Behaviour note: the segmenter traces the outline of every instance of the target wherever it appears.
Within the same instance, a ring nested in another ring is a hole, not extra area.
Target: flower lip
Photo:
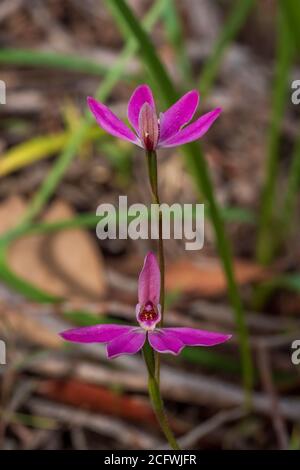
[[[147,330],[153,330],[156,326],[156,324],[160,321],[161,317],[160,305],[155,305],[150,301],[148,301],[143,305],[138,304],[136,314],[137,312],[137,319],[141,327]]]

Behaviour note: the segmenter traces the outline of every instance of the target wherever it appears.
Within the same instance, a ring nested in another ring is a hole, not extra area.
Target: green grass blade
[[[209,92],[218,72],[220,64],[226,50],[243,26],[248,16],[255,4],[255,0],[236,0],[221,32],[215,44],[213,51],[201,72],[201,78],[199,82],[199,86],[202,95],[207,95]]]
[[[8,266],[6,259],[6,252],[7,250],[5,245],[1,244],[0,249],[0,279],[8,286],[30,300],[35,301],[41,303],[56,303],[61,301],[62,299],[52,295],[36,287],[13,273]]]
[[[300,15],[299,0],[279,0],[280,8],[287,22],[289,29],[293,37],[297,50],[298,57],[300,52]]]
[[[292,225],[293,215],[295,211],[296,205],[296,201],[299,189],[300,183],[300,135],[297,139],[294,150],[292,160],[291,167],[289,171],[286,193],[285,193],[282,213],[283,217],[282,224],[281,224],[283,231],[282,236],[289,233]]]
[[[165,10],[164,20],[166,27],[166,31],[169,39],[175,51],[177,60],[178,69],[181,74],[181,80],[185,88],[191,86],[192,80],[192,72],[190,63],[185,48],[181,22],[179,16],[175,2],[172,0],[165,0],[166,5]]]
[[[263,264],[268,264],[272,259],[274,252],[274,208],[276,208],[276,181],[278,172],[279,158],[279,148],[281,133],[281,129],[284,112],[288,99],[288,82],[292,63],[293,51],[290,34],[285,19],[280,11],[278,14],[278,45],[274,87],[273,92],[272,109],[271,122],[269,132],[265,178],[263,190],[256,252],[258,261]]]
[[[5,48],[0,49],[0,64],[10,65],[31,66],[42,68],[46,68],[59,69],[77,72],[81,72],[93,75],[101,76],[105,75],[110,67],[104,65],[100,63],[95,63],[94,61],[77,56],[73,56],[68,54],[62,54],[58,53],[21,49]]]
[[[193,143],[183,147],[187,160],[188,166],[195,178],[196,185],[199,192],[201,191],[205,197],[210,210],[211,219],[214,227],[218,248],[223,264],[228,286],[229,297],[234,310],[236,323],[239,336],[244,385],[245,389],[249,391],[252,387],[253,381],[253,370],[248,338],[248,332],[244,317],[243,310],[236,282],[234,276],[231,251],[228,240],[226,236],[222,219],[214,194],[213,187],[209,175],[207,165],[200,148],[199,144]],[[151,41],[137,19],[124,0],[111,0],[106,2],[115,15],[117,20],[126,25],[138,42],[141,55],[151,73],[153,78],[160,87],[161,92],[166,105],[170,105],[177,97],[176,90],[165,68],[158,57]]]
[[[62,150],[64,148],[70,137],[70,132],[65,131],[54,134],[51,134],[35,137],[12,147],[3,154],[2,155],[0,161],[0,177],[8,174],[31,164],[55,154]],[[98,127],[90,128],[87,138],[89,141],[98,139],[102,137],[101,132]],[[103,136],[107,136],[103,132]]]

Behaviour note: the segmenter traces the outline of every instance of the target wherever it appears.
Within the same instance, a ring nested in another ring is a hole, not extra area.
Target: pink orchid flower
[[[136,317],[140,326],[126,326],[115,324],[102,324],[86,327],[72,329],[62,332],[61,335],[65,340],[82,343],[107,343],[107,354],[108,358],[113,358],[125,354],[134,354],[141,350],[147,338],[152,348],[160,353],[167,353],[178,355],[185,346],[213,346],[224,342],[230,339],[231,335],[218,333],[197,329],[184,327],[160,328],[155,326],[160,322],[161,316],[161,308],[159,303],[160,291],[160,273],[158,264],[155,255],[150,251],[145,258],[144,265],[140,274],[138,284],[138,303],[136,307]]]
[[[88,104],[100,127],[110,134],[121,139],[131,142],[140,147],[144,148],[149,151],[164,147],[172,147],[188,143],[198,139],[203,136],[221,113],[221,109],[217,108],[200,117],[191,124],[187,125],[193,117],[198,105],[199,99],[199,93],[195,90],[190,91],[183,96],[165,112],[160,114],[159,118],[157,117],[153,95],[151,89],[146,85],[141,85],[136,88],[131,97],[128,104],[128,118],[133,130],[126,126],[108,107],[92,98],[88,97]]]

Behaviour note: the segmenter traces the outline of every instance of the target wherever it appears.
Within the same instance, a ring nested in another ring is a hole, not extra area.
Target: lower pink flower
[[[108,358],[114,358],[123,354],[134,354],[141,350],[147,338],[152,348],[160,353],[168,353],[176,355],[180,353],[185,346],[213,346],[224,342],[231,338],[231,335],[218,333],[197,329],[184,327],[160,328],[155,326],[160,322],[161,316],[161,308],[159,303],[160,291],[160,273],[157,261],[155,255],[149,252],[145,258],[144,265],[139,277],[138,288],[138,303],[136,307],[136,317],[140,326],[126,326],[115,324],[103,324],[86,327],[72,329],[62,332],[61,335],[65,340],[82,343],[107,343],[107,354]]]

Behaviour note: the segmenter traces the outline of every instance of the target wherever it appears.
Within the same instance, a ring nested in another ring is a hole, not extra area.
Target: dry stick
[[[177,369],[175,370],[168,366],[163,366],[163,379],[161,384],[162,392],[167,399],[191,405],[201,405],[223,408],[244,405],[244,396],[241,387],[199,374],[196,376],[188,372],[184,372]],[[63,378],[71,374],[73,378],[94,384],[121,386],[126,391],[147,392],[147,387],[142,372],[128,371],[116,370],[82,361],[76,363],[51,352],[46,358],[37,358],[23,365],[23,369],[39,374],[57,378]],[[300,422],[300,400],[295,398],[283,397],[278,400],[280,412],[285,418],[293,422]],[[253,411],[269,416],[270,410],[269,398],[265,393],[255,392],[253,396]]]
[[[114,439],[124,445],[132,448],[147,449],[157,447],[158,441],[150,435],[131,425],[128,425],[122,421],[111,417],[107,417],[97,414],[76,409],[68,406],[55,403],[43,399],[33,398],[29,400],[27,405],[32,412],[41,416],[45,416],[73,426],[81,426],[103,435],[107,436]]]
[[[232,421],[238,420],[246,416],[247,412],[242,407],[238,407],[227,411],[222,411],[218,413],[211,418],[202,423],[189,432],[185,435],[178,439],[179,444],[182,448],[186,449],[190,448],[196,444],[201,439],[219,428],[225,424]],[[160,449],[164,449],[166,447],[160,447]]]
[[[288,435],[285,423],[283,419],[281,414],[277,395],[276,391],[274,387],[272,376],[272,371],[269,354],[265,345],[261,341],[257,349],[258,351],[258,365],[263,386],[266,392],[270,399],[270,415],[278,442],[279,448],[283,450],[288,449]]]

